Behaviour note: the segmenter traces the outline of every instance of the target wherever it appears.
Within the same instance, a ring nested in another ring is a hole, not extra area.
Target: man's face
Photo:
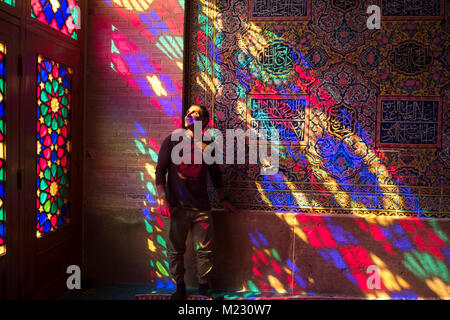
[[[185,127],[189,128],[194,126],[194,121],[200,121],[204,122],[202,124],[204,125],[205,120],[203,116],[202,109],[198,106],[194,105],[189,108],[186,114],[185,121]]]

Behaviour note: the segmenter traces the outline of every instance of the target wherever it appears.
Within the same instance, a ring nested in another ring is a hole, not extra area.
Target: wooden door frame
[[[19,106],[20,78],[18,72],[18,63],[20,51],[19,42],[14,38],[20,36],[20,30],[19,25],[10,23],[10,19],[4,18],[4,13],[0,11],[0,40],[6,41],[6,92],[5,107],[6,111],[5,115],[6,121],[6,163],[5,200],[4,204],[6,217],[6,254],[0,257],[0,281],[1,285],[0,298],[11,299],[16,299],[18,296],[18,278],[17,265],[19,264],[20,248],[19,239],[18,235],[20,234],[19,221],[20,217],[19,212],[20,195],[19,188],[19,137],[20,133],[19,124]]]
[[[81,29],[78,34],[78,40],[73,39],[31,17],[31,0],[17,0],[15,8],[0,2],[0,37],[7,42],[7,142],[7,183],[6,188],[7,198],[5,202],[7,230],[7,254],[0,258],[0,286],[4,278],[7,283],[0,291],[0,299],[3,295],[9,299],[58,298],[62,288],[65,292],[65,270],[57,270],[59,281],[51,277],[46,281],[36,273],[43,270],[47,273],[53,272],[51,261],[56,261],[59,269],[63,263],[81,265],[81,241],[82,237],[81,218],[83,183],[83,128],[84,106],[84,64],[87,20],[86,0],[78,0],[81,11]],[[67,225],[41,239],[36,238],[36,111],[36,85],[37,53],[71,67],[75,71],[72,78],[71,127],[71,170],[70,193],[71,203],[69,215],[70,221]],[[10,111],[11,105],[15,105],[15,112]],[[9,32],[12,28],[16,28],[16,34]]]

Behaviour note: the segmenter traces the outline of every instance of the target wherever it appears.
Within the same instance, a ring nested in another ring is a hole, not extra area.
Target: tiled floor
[[[163,300],[168,297],[158,297],[154,295],[166,295],[171,293],[171,290],[157,289],[153,288],[148,285],[128,284],[112,284],[98,289],[80,290],[73,290],[60,299],[65,300],[136,300],[136,295],[140,295],[140,299],[158,299]],[[232,300],[251,299],[297,300],[324,299],[346,299],[341,297],[323,296],[290,296],[270,293],[260,294],[249,292],[213,292],[213,298],[218,299]],[[187,295],[196,295],[197,293],[196,288],[187,288]]]
[[[137,294],[144,294],[148,293],[152,291],[151,287],[147,285],[127,284],[111,284],[104,287],[96,289],[82,290],[73,290],[68,293],[60,299],[65,300],[135,300]]]

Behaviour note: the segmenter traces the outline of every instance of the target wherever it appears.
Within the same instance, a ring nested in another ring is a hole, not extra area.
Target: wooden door
[[[67,290],[66,283],[68,266],[75,265],[81,267],[81,225],[82,143],[81,120],[82,116],[81,101],[81,62],[78,48],[70,43],[52,41],[52,35],[27,31],[27,42],[24,59],[24,73],[26,77],[24,92],[26,99],[23,104],[22,121],[24,131],[22,136],[24,177],[23,216],[23,235],[24,253],[21,273],[24,287],[23,298],[58,298]]]

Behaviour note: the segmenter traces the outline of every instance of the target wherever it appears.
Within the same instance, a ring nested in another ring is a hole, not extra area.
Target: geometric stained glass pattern
[[[67,222],[70,205],[69,197],[70,175],[70,155],[71,143],[70,139],[71,115],[71,85],[72,69],[39,55],[37,69],[37,200],[36,206],[37,212],[37,238],[41,237],[46,234],[55,230]]]
[[[77,24],[79,20],[78,0],[31,0],[31,16],[57,30],[69,36],[74,39],[77,39]]]
[[[5,169],[6,148],[5,141],[6,126],[5,119],[5,109],[6,87],[6,47],[4,43],[0,42],[0,256],[6,254],[6,242],[5,235],[6,237],[5,214]]]
[[[15,6],[15,0],[0,0],[0,2],[5,3],[12,6]]]

